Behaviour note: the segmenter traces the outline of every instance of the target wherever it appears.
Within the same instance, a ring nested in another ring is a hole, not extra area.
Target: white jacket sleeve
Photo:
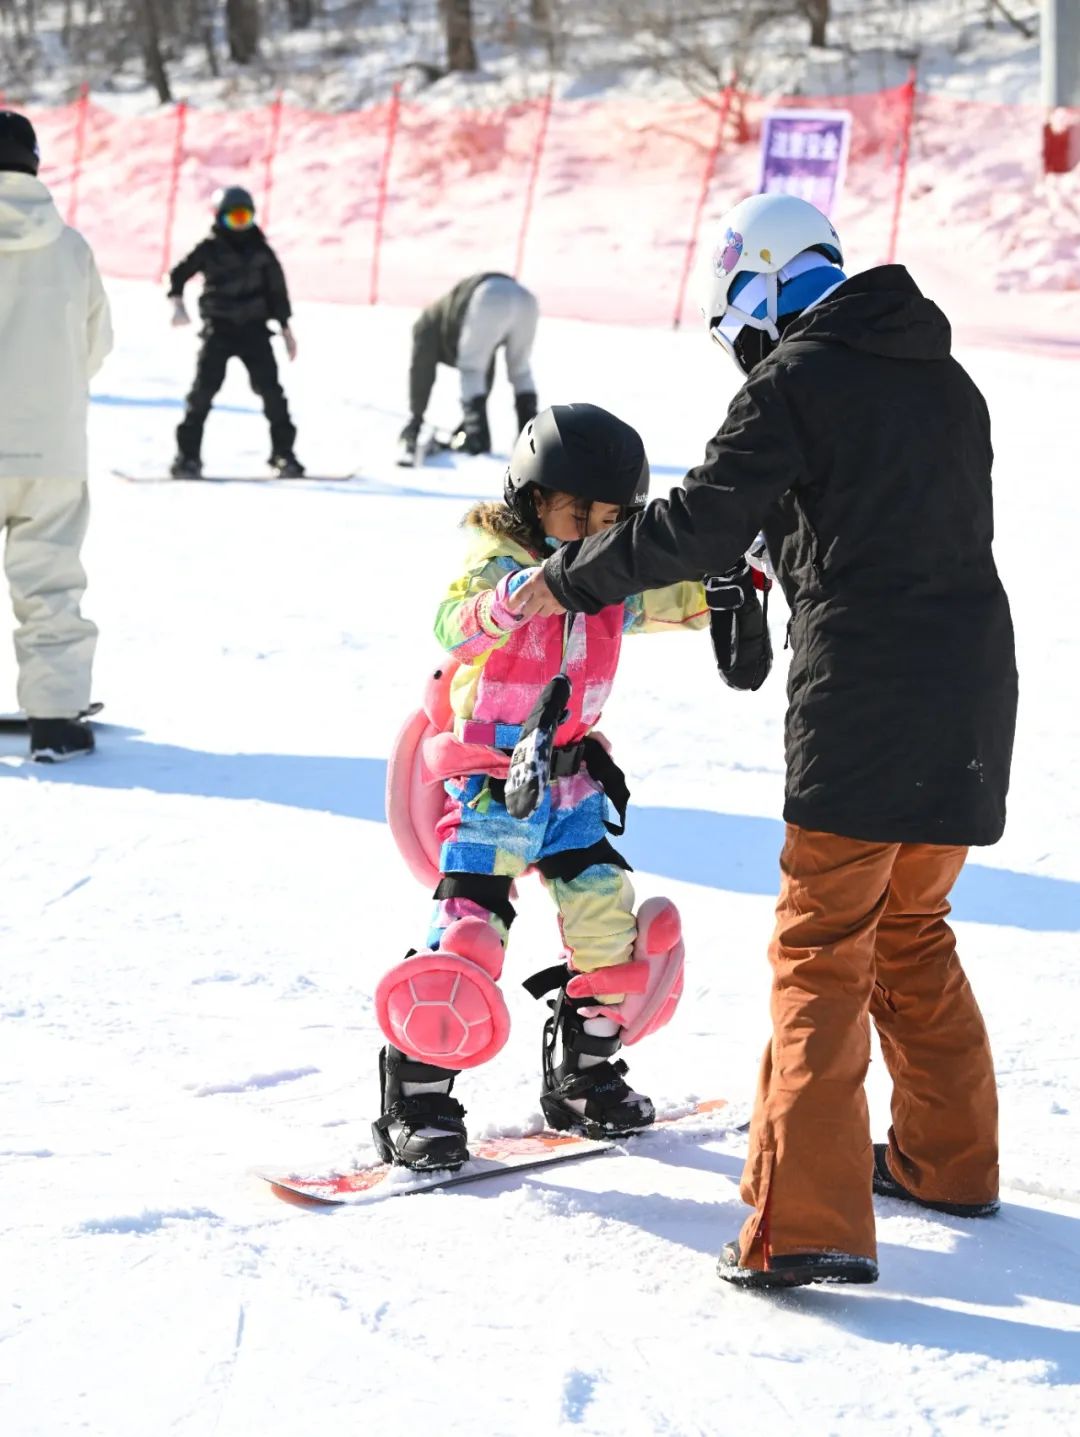
[[[114,340],[109,303],[92,252],[89,256],[89,298],[87,320],[87,364],[89,377],[93,377],[100,369],[105,359],[113,347]]]

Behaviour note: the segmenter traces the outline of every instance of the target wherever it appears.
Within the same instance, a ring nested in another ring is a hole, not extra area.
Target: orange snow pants
[[[773,1035],[761,1068],[740,1194],[754,1209],[740,1235],[741,1261],[751,1268],[768,1268],[770,1256],[828,1250],[876,1258],[872,1187],[873,1156],[864,1082],[870,1059],[869,1019],[873,1019],[893,1086],[888,1162],[893,1175],[914,1194],[927,1199],[979,1203],[998,1196],[996,1083],[986,1028],[956,953],[947,897],[967,858],[965,847],[855,840],[788,824],[781,860],[782,880],[771,947]]]

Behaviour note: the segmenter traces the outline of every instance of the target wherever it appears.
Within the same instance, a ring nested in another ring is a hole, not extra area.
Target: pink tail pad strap
[[[629,962],[575,976],[567,986],[569,996],[587,996],[605,991],[624,991],[627,997],[613,1007],[601,1006],[580,1010],[583,1016],[606,1016],[621,1024],[623,1045],[632,1045],[666,1025],[673,1015],[682,995],[684,983],[684,947],[681,937],[681,919],[674,904],[663,898],[650,898],[641,905],[637,914],[638,932],[633,959]]]
[[[504,950],[496,932],[480,918],[462,918],[447,928],[441,940],[445,947],[419,953],[395,966],[381,980],[375,992],[376,1012],[381,1029],[389,1040],[408,1056],[425,1063],[456,1070],[477,1066],[489,1060],[505,1045],[511,1021],[502,994],[494,981],[501,971]]]

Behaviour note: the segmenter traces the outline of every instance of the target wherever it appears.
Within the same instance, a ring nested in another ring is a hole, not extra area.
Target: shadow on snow
[[[27,765],[0,767],[0,775],[61,782],[81,787],[119,789],[146,788],[154,792],[257,801],[374,822],[384,822],[385,760],[367,757],[211,753],[139,740],[134,730],[102,724],[100,750],[90,761],[48,770]],[[617,844],[635,868],[663,877],[735,892],[774,897],[778,887],[778,859],[785,829],[779,820],[700,809],[632,805],[628,832]],[[1080,932],[1080,883],[968,862],[954,892],[954,914],[959,920],[1043,931]],[[21,753],[24,740],[5,740],[0,752]]]

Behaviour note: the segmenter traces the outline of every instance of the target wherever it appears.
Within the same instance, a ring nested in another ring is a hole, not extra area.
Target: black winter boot
[[[486,397],[480,396],[465,403],[462,417],[457,428],[450,438],[450,449],[474,455],[491,452],[491,441],[486,410]]]
[[[993,1216],[1000,1210],[1000,1200],[996,1197],[981,1203],[962,1203],[924,1199],[917,1197],[894,1178],[887,1164],[888,1144],[874,1144],[873,1190],[875,1194],[913,1203],[928,1209],[959,1217],[976,1218]]]
[[[586,1021],[577,1013],[578,1000],[570,999],[562,989],[557,998],[549,1003],[553,1013],[544,1026],[542,1054],[543,1089],[539,1100],[548,1125],[555,1130],[576,1129],[593,1138],[632,1133],[650,1125],[655,1120],[655,1109],[650,1099],[633,1091],[623,1079],[628,1065],[621,1059],[610,1061],[622,1046],[616,1030],[609,1036],[586,1032]],[[612,1020],[598,1019],[589,1026],[616,1029]],[[561,1059],[556,1062],[556,1045],[561,1047]]]
[[[372,1125],[373,1140],[382,1160],[414,1170],[456,1169],[469,1159],[463,1106],[449,1095],[457,1072],[412,1060],[389,1043],[380,1053],[381,1116]]]
[[[515,395],[515,404],[519,434],[527,423],[536,417],[538,411],[537,406],[537,396],[535,392],[523,392]]]
[[[413,467],[417,462],[419,443],[422,424],[422,419],[416,416],[412,416],[401,431],[398,441],[397,462],[400,466]]]
[[[306,471],[304,466],[299,462],[294,453],[290,452],[283,454],[274,454],[269,461],[270,466],[281,478],[290,479],[299,479],[305,477]]]
[[[169,472],[171,477],[182,479],[198,479],[202,477],[203,469],[200,459],[178,454],[171,464]]]
[[[879,1265],[872,1258],[835,1251],[821,1251],[770,1256],[768,1269],[747,1268],[741,1265],[739,1244],[736,1240],[725,1245],[718,1260],[717,1271],[720,1279],[751,1289],[786,1288],[817,1283],[840,1284],[863,1284],[877,1282]]]
[[[31,759],[38,762],[62,762],[92,752],[95,746],[94,736],[89,724],[79,719],[59,718],[38,718],[30,717],[28,721]]]

